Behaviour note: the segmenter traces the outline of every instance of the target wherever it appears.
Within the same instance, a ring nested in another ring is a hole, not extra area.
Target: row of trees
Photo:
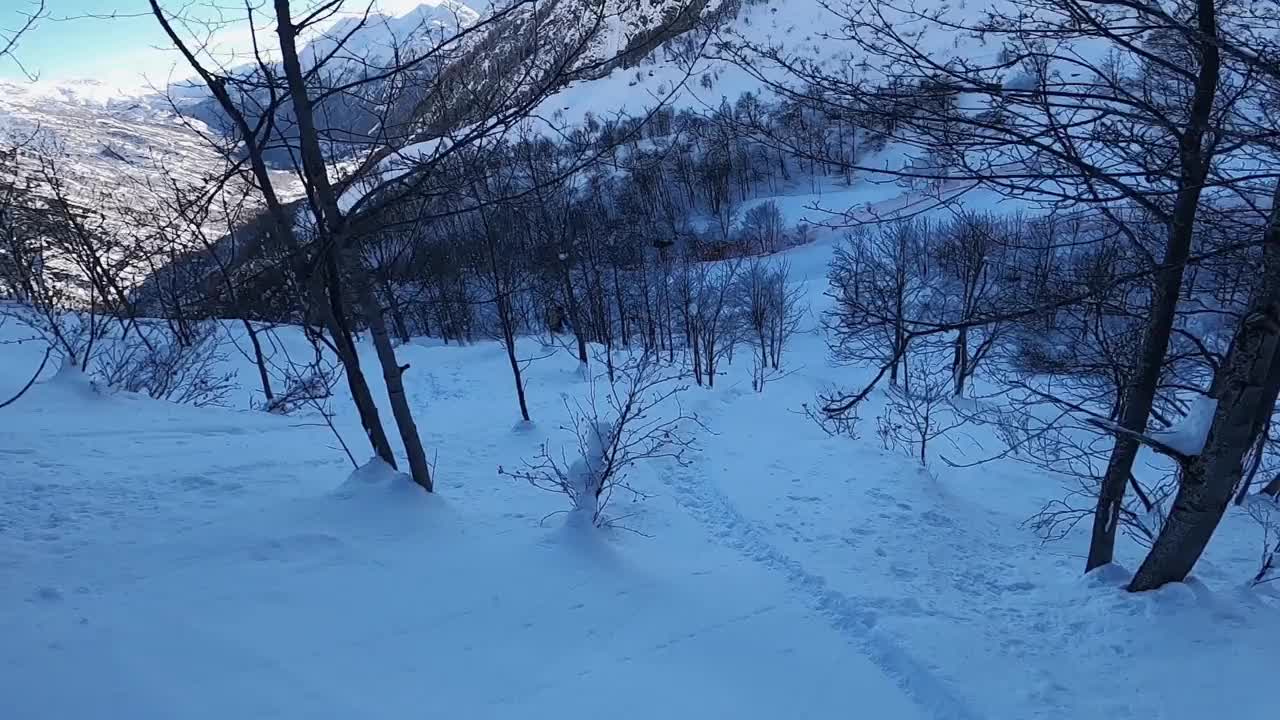
[[[836,318],[837,350],[859,357],[887,336],[889,351],[874,359],[891,383],[920,343],[949,337],[957,386],[986,340],[1028,321],[1055,326],[1035,343],[1036,354],[1072,381],[1076,392],[1047,391],[1021,374],[1005,373],[1006,389],[1029,405],[1048,404],[1066,413],[1100,415],[1054,436],[1075,449],[1095,503],[1088,569],[1111,562],[1130,487],[1138,448],[1144,443],[1173,454],[1179,472],[1170,506],[1152,508],[1162,519],[1130,589],[1143,590],[1184,578],[1198,559],[1266,436],[1278,389],[1275,260],[1280,160],[1275,154],[1275,18],[1263,9],[1225,8],[1220,0],[1191,0],[1154,6],[1109,0],[1008,0],[978,17],[951,6],[922,7],[874,0],[831,6],[855,59],[835,69],[796,61],[782,50],[743,42],[725,45],[727,53],[778,94],[832,114],[879,118],[898,144],[918,150],[918,160],[901,174],[944,188],[966,183],[982,185],[1048,213],[1047,223],[1067,224],[1068,235],[1029,228],[974,232],[975,224],[948,232],[947,244],[970,245],[963,238],[995,237],[998,254],[1023,253],[1011,276],[999,272],[992,303],[986,250],[965,246],[956,273],[961,283],[954,302],[936,302],[924,263],[940,259],[909,249],[931,230],[918,224],[897,224],[875,236],[873,253],[849,252],[840,258],[834,278],[843,310]],[[1202,446],[1176,453],[1152,438],[1148,424],[1175,425],[1191,398],[1203,395],[1216,403]],[[1018,449],[1042,441],[1047,431],[1030,410],[1008,420],[1025,428]],[[837,418],[854,410],[871,388],[827,399],[826,414]],[[999,52],[964,55],[936,36],[974,38]],[[1011,291],[1075,254],[1063,271],[1048,274],[1053,286],[1015,294]],[[756,128],[762,139],[783,146],[787,140],[765,124]],[[1104,467],[1092,464],[1097,447],[1086,435],[1105,440]],[[865,274],[858,268],[878,261],[888,266]],[[1022,239],[1049,236],[1047,244]]]
[[[428,490],[431,477],[404,393],[392,336],[435,334],[453,342],[494,336],[507,348],[519,410],[528,418],[518,337],[538,333],[573,335],[571,350],[585,366],[595,343],[612,380],[614,349],[636,347],[647,358],[681,359],[695,383],[711,385],[735,351],[749,351],[758,390],[774,371],[802,312],[783,266],[754,259],[806,238],[769,202],[737,209],[800,178],[816,185],[874,172],[944,198],[955,188],[982,184],[1030,207],[1025,217],[962,212],[945,221],[908,218],[857,227],[834,258],[828,328],[836,359],[877,367],[872,385],[822,399],[827,421],[846,421],[879,382],[890,384],[902,422],[886,418],[882,435],[919,447],[950,429],[934,412],[947,397],[969,394],[978,375],[995,381],[1005,408],[970,418],[997,424],[1012,456],[1075,475],[1093,508],[1068,505],[1047,515],[1047,525],[1094,517],[1088,569],[1112,561],[1118,529],[1133,528],[1153,546],[1131,587],[1140,591],[1187,575],[1231,498],[1243,497],[1264,463],[1280,374],[1276,191],[1273,19],[1257,11],[1219,13],[1219,0],[1190,0],[1161,9],[1108,0],[1008,0],[977,20],[949,6],[924,10],[883,0],[832,7],[853,53],[845,66],[798,62],[781,49],[723,37],[718,51],[756,75],[773,99],[747,95],[704,114],[657,109],[644,118],[599,120],[549,136],[525,121],[559,86],[616,62],[584,59],[596,30],[609,19],[603,5],[576,25],[554,16],[563,44],[469,99],[465,123],[420,124],[378,93],[397,84],[433,88],[422,68],[468,54],[471,41],[521,2],[433,47],[326,70],[300,61],[297,40],[323,13],[295,19],[286,0],[273,7],[279,47],[232,73],[184,33],[182,20],[152,1],[153,13],[231,121],[227,174],[205,188],[172,190],[168,214],[153,237],[182,237],[140,292],[126,293],[90,261],[76,266],[89,283],[89,303],[110,303],[112,321],[141,339],[136,301],[157,309],[181,347],[200,337],[198,318],[221,314],[243,318],[269,400],[273,390],[253,320],[301,322],[337,357],[374,451],[391,465],[396,461],[355,350],[354,332],[370,331],[412,474]],[[373,88],[366,111],[379,120],[378,148],[339,173],[331,162],[336,141],[312,117],[321,98]],[[1215,401],[1202,448],[1173,448],[1147,425],[1174,429],[1201,395]],[[1139,483],[1132,469],[1142,443],[1172,456],[1178,473],[1164,486]],[[905,26],[979,38],[1000,51],[988,61],[957,56],[948,43],[924,43]],[[304,197],[291,203],[266,158],[281,149],[292,155]],[[890,142],[917,155],[902,169],[863,166],[865,154]],[[83,219],[71,212],[63,242],[71,258]],[[694,58],[693,32],[661,51]],[[440,72],[440,97],[458,95],[458,76]],[[220,240],[207,230],[227,217],[236,228]],[[536,34],[539,13],[514,26]],[[273,124],[285,115],[291,128],[286,140]],[[59,212],[45,190],[40,214]]]

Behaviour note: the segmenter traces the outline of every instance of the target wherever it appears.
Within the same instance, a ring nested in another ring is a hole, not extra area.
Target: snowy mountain
[[[442,36],[446,37],[480,20],[481,14],[467,5],[451,0],[438,0],[438,4],[424,4],[398,15],[387,12],[374,13],[368,17],[344,17],[309,41],[302,50],[300,59],[304,67],[312,67],[322,61],[342,63],[343,61],[374,62],[387,59],[396,49],[428,48],[437,43]]]
[[[1107,521],[1120,531],[1114,561],[1082,574],[1099,478],[1115,440],[1095,424],[1124,393],[1151,305],[1144,234],[1117,240],[1074,212],[1053,216],[1009,188],[894,174],[922,160],[881,118],[770,100],[767,64],[745,70],[718,43],[749,43],[821,68],[848,56],[825,0],[547,0],[470,41],[447,71],[463,97],[478,77],[508,88],[531,67],[529,38],[588,46],[527,124],[547,129],[623,127],[590,166],[559,164],[562,147],[496,130],[495,153],[433,167],[442,192],[397,197],[410,212],[370,210],[355,256],[321,303],[300,294],[277,247],[216,273],[216,308],[156,272],[156,315],[94,326],[89,312],[24,316],[19,300],[0,301],[0,716],[31,720],[125,717],[143,720],[507,718],[973,720],[1258,720],[1275,717],[1274,676],[1280,656],[1280,501],[1264,490],[1229,508],[1193,574],[1148,592],[1126,591],[1189,465],[1144,446],[1129,476],[1131,500]],[[1275,366],[1273,308],[1244,320],[1254,274],[1280,286],[1273,255],[1234,252],[1258,227],[1198,222],[1212,263],[1179,289],[1177,326],[1197,347],[1169,342],[1168,385],[1150,436],[1186,455],[1201,454],[1218,420],[1200,391],[1240,344],[1200,317],[1240,315],[1243,328],[1263,327]],[[64,138],[102,185],[158,156],[199,173],[198,131],[218,131],[218,117],[188,129],[161,102],[115,99],[83,86],[18,88],[1,98],[9,125]],[[387,14],[355,32],[336,64],[354,68],[482,15],[436,2]],[[467,110],[411,96],[397,112],[425,128],[405,147],[386,148],[384,181],[449,143]],[[386,457],[408,468],[412,440],[431,458],[432,493],[380,460],[369,417],[398,433]],[[49,354],[44,322],[87,333],[86,372]],[[1244,490],[1280,484],[1280,448],[1262,436]],[[917,46],[940,57],[992,54],[979,39],[940,31]],[[357,22],[344,17],[304,51],[323,59]],[[838,422],[821,409],[836,390],[866,387]],[[969,17],[1007,0],[920,3]],[[512,165],[539,186],[531,194],[494,189]],[[342,312],[352,327],[328,334],[293,323]],[[331,122],[358,131],[368,119],[358,108],[329,105]],[[354,183],[338,201],[347,211],[366,189]],[[1041,380],[1070,407],[1041,398]]]
[[[162,162],[180,177],[195,180],[221,167],[222,159],[200,135],[210,129],[198,121],[180,117],[163,98],[153,94],[121,95],[118,91],[89,81],[74,83],[18,83],[0,82],[0,132],[6,141],[17,143],[29,142],[63,156],[77,174],[89,181],[120,186],[123,179],[144,180],[155,172],[156,164]]]
[[[201,133],[215,136],[227,130],[221,113],[205,88],[179,82],[162,93],[146,88],[121,89],[90,80],[27,83],[0,81],[0,136],[20,144],[36,134],[38,142],[67,156],[77,173],[106,183],[124,176],[143,180],[154,173],[156,163],[163,163],[181,178],[195,180],[221,167],[222,160],[201,137]],[[399,15],[373,15],[367,18],[343,17],[308,42],[301,53],[308,64],[324,58],[332,69],[382,59],[393,47],[430,48],[442,36],[478,20],[479,13],[460,3],[444,0],[410,8]],[[339,99],[326,104],[322,113],[331,129],[358,134],[368,131],[372,121],[357,108],[345,107]],[[289,163],[286,151],[272,155],[285,168]],[[181,111],[176,112],[165,94],[170,95]],[[330,58],[340,39],[343,50]]]

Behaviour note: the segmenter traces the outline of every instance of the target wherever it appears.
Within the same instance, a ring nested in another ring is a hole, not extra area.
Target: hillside
[[[0,82],[0,130],[6,143],[24,143],[34,138],[34,145],[48,148],[53,155],[63,154],[89,183],[118,183],[123,177],[141,180],[155,176],[157,164],[163,163],[185,181],[195,183],[222,169],[223,160],[199,134],[210,132],[202,123],[189,124],[158,97],[120,97],[110,90],[89,84],[21,84]]]
[[[4,695],[12,711],[27,719],[95,716],[104,704],[133,717],[399,717],[408,714],[496,717],[590,716],[604,706],[620,717],[827,717],[858,711],[886,718],[1197,718],[1222,709],[1235,719],[1269,717],[1267,693],[1236,692],[1223,708],[1220,687],[1266,688],[1278,630],[1274,591],[1236,589],[1255,564],[1256,539],[1247,516],[1234,513],[1195,582],[1136,597],[1120,591],[1121,568],[1079,578],[1078,537],[1044,545],[1021,523],[1058,490],[1056,483],[1010,461],[958,472],[934,459],[931,473],[866,430],[859,439],[828,438],[796,411],[829,383],[848,381],[848,370],[830,366],[812,315],[789,353],[792,371],[761,394],[751,393],[745,360],[734,362],[714,390],[691,388],[682,399],[706,424],[687,468],[660,461],[638,467],[631,482],[644,498],[617,498],[621,527],[593,537],[562,527],[563,499],[496,474],[549,444],[568,444],[562,397],[580,398],[588,389],[567,352],[534,363],[527,378],[535,424],[523,427],[502,377],[506,360],[497,342],[450,348],[422,338],[402,347],[408,387],[440,479],[438,497],[421,496],[406,478],[370,468],[354,474],[315,413],[283,418],[244,409],[194,409],[131,395],[104,395],[54,373],[4,414],[4,509],[0,515],[0,558],[11,581],[0,595]],[[787,254],[811,313],[822,312],[830,237]],[[30,342],[4,352],[4,396],[39,358]],[[334,399],[338,428],[355,450],[360,433],[345,399]],[[283,328],[276,353],[305,354],[306,342]],[[239,371],[237,399],[251,393],[253,372],[242,360],[228,360]],[[531,339],[522,353],[545,354]],[[808,198],[778,198],[796,208]]]
[[[871,718],[875,720],[1260,720],[1274,716],[1280,620],[1280,146],[1274,131],[1280,68],[1268,64],[1280,26],[1266,10],[1223,2],[1221,36],[1202,5],[776,0],[539,0],[485,25],[508,4],[392,1],[365,25],[348,14],[305,36],[307,65],[349,39],[325,74],[307,76],[321,126],[305,174],[294,169],[298,119],[287,102],[272,107],[271,173],[252,175],[253,212],[232,232],[129,254],[131,187],[157,157],[194,180],[219,168],[193,133],[222,131],[201,88],[190,90],[191,128],[158,102],[74,89],[19,87],[0,103],[11,127],[43,126],[111,202],[70,210],[16,191],[0,198],[0,587],[0,720],[310,718]],[[237,76],[249,107],[282,89],[273,64]],[[465,38],[362,87],[330,90],[423,51],[460,28]],[[121,288],[142,267],[148,281]]]

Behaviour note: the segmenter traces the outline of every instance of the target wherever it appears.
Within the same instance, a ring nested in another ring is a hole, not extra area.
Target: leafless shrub
[[[285,371],[285,389],[277,394],[263,408],[269,413],[287,415],[302,407],[311,407],[326,413],[325,401],[333,396],[333,390],[341,379],[341,365],[319,356],[316,361],[305,365],[292,365]]]
[[[687,388],[649,352],[632,357],[616,368],[616,382],[610,383],[602,376],[595,377],[585,400],[564,399],[570,420],[563,429],[573,431],[577,456],[570,460],[563,450],[557,453],[544,443],[535,459],[524,461],[522,468],[509,471],[499,466],[499,474],[528,482],[537,488],[566,495],[572,506],[571,512],[583,523],[600,527],[617,521],[604,514],[615,491],[626,491],[637,499],[645,497],[644,493],[628,483],[628,473],[636,465],[645,461],[666,458],[680,465],[687,465],[687,453],[694,448],[694,430],[705,427],[696,415],[684,411],[678,396]]]
[[[1280,568],[1276,559],[1280,554],[1280,500],[1264,494],[1249,496],[1246,507],[1249,515],[1263,531],[1262,546],[1259,568],[1250,583],[1256,585],[1280,580]]]
[[[234,388],[235,372],[222,369],[228,357],[222,351],[218,324],[211,321],[195,324],[188,342],[183,343],[159,326],[139,327],[137,331],[107,344],[96,362],[96,373],[105,386],[118,390],[146,394],[155,399],[197,406],[227,406],[230,394]],[[139,341],[142,336],[147,338],[147,344]]]
[[[950,370],[940,363],[932,362],[937,352],[918,352],[905,362],[905,382],[888,388],[889,401],[883,416],[878,419],[878,432],[886,444],[905,449],[917,458],[922,467],[927,467],[927,449],[930,442],[947,435],[967,423],[965,416],[953,411]]]

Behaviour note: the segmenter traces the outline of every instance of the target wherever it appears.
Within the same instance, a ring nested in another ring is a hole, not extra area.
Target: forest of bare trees
[[[434,483],[396,345],[424,335],[452,343],[498,340],[511,368],[512,410],[530,422],[524,336],[576,357],[584,371],[645,388],[679,379],[712,388],[730,363],[750,364],[754,391],[785,372],[785,349],[809,311],[780,252],[812,241],[815,228],[790,218],[770,197],[872,176],[932,198],[925,211],[877,218],[851,209],[831,216],[830,310],[816,318],[837,365],[871,368],[874,380],[821,396],[816,416],[827,428],[851,429],[873,392],[886,391],[877,433],[927,466],[939,443],[967,423],[990,425],[1006,446],[977,459],[943,455],[949,465],[1009,458],[1066,478],[1067,492],[1033,520],[1047,538],[1091,523],[1087,570],[1112,562],[1119,532],[1151,548],[1130,589],[1148,590],[1188,576],[1231,502],[1276,489],[1277,449],[1270,428],[1280,384],[1280,186],[1276,17],[1213,0],[1183,0],[1157,9],[1125,0],[1008,0],[980,16],[886,0],[832,4],[833,38],[850,52],[848,63],[819,66],[674,15],[651,49],[688,69],[684,83],[699,84],[696,59],[712,55],[750,72],[761,88],[698,110],[667,104],[680,90],[669,85],[644,117],[596,117],[549,132],[529,118],[564,85],[640,59],[591,55],[593,33],[610,20],[605,5],[570,19],[533,3],[514,2],[422,50],[351,59],[337,50],[320,59],[299,50],[299,40],[341,2],[299,18],[286,0],[249,19],[267,25],[250,64],[231,67],[200,44],[197,22],[151,0],[154,18],[218,106],[228,134],[207,138],[227,159],[224,173],[195,188],[175,179],[147,189],[152,205],[118,209],[65,189],[79,182],[52,147],[16,142],[0,159],[22,181],[0,187],[0,293],[23,304],[4,308],[49,341],[58,357],[109,384],[184,402],[218,403],[230,382],[212,369],[220,353],[215,319],[234,319],[243,329],[266,409],[326,398],[334,382],[344,382],[375,454],[394,467],[398,459],[372,388],[383,386],[409,473],[428,492]],[[584,488],[549,456],[517,476],[564,491],[595,517],[615,475]],[[268,362],[273,326],[305,326],[316,354],[282,369]],[[621,432],[581,410],[577,430],[584,454],[619,453]],[[322,116],[335,97],[376,122],[371,138],[342,137]],[[928,37],[974,36],[1001,50],[992,62],[975,61]],[[1133,472],[1144,445],[1169,458],[1169,471],[1155,482]],[[481,82],[458,73],[478,52],[512,59]],[[973,210],[958,201],[972,187],[997,194],[1015,209]],[[1203,415],[1199,444],[1164,442]],[[869,160],[888,147],[912,159],[899,170]],[[378,367],[362,366],[359,334],[372,340]],[[289,174],[274,165],[281,153],[292,159]],[[488,30],[506,22],[505,46]],[[1088,43],[1105,51],[1084,55],[1071,48]],[[533,41],[554,30],[558,44]]]

